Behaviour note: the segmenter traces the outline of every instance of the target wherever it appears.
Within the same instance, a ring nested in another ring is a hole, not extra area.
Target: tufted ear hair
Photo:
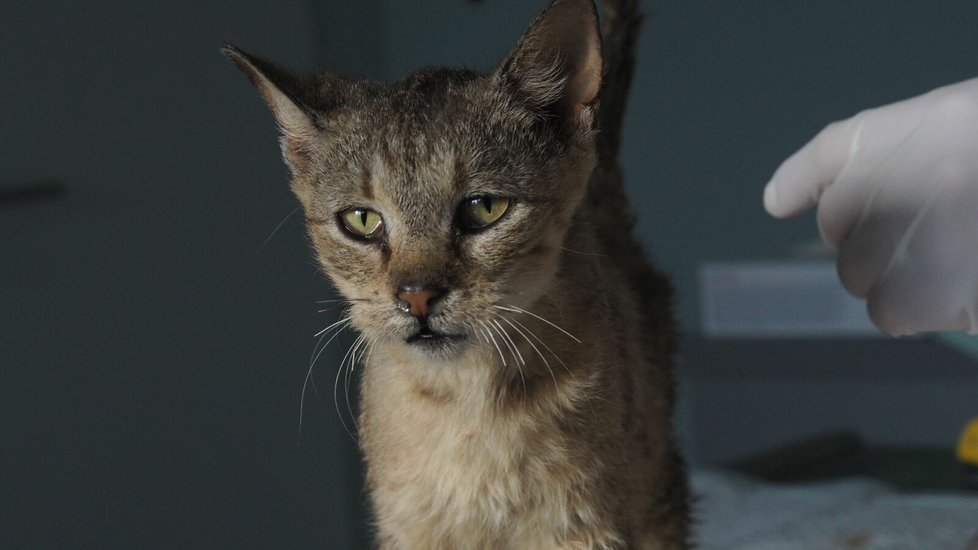
[[[285,161],[293,170],[308,161],[312,142],[320,130],[313,110],[306,105],[301,98],[302,83],[298,77],[262,58],[248,54],[231,44],[225,42],[221,50],[248,78],[257,89],[272,112],[282,133],[282,148]]]
[[[541,13],[524,33],[515,50],[503,64],[498,73],[503,82],[513,87],[532,109],[542,113],[556,115],[566,121],[590,128],[594,122],[594,112],[602,80],[602,62],[601,39],[597,13],[592,0],[553,0],[546,10]]]

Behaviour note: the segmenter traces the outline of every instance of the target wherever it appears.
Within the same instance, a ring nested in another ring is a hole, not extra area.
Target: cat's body
[[[681,461],[672,442],[671,326],[661,326],[662,334],[647,334],[669,307],[665,302],[649,313],[634,287],[633,259],[608,256],[620,250],[605,243],[613,217],[586,196],[595,162],[594,121],[601,63],[596,21],[590,0],[558,0],[537,20],[499,71],[489,75],[449,70],[426,71],[387,86],[325,76],[303,81],[230,47],[226,52],[259,88],[283,128],[283,148],[321,265],[350,304],[350,320],[364,335],[360,431],[380,547],[387,549],[491,548],[496,549],[597,548],[684,548],[687,544],[687,496]]]
[[[510,331],[526,362],[523,377],[500,368],[499,355],[492,350],[448,366],[425,364],[395,347],[374,349],[363,373],[361,441],[370,465],[369,486],[376,512],[383,523],[380,533],[383,548],[674,548],[684,537],[685,496],[680,467],[669,439],[669,405],[656,389],[667,383],[655,369],[634,367],[644,365],[636,304],[621,295],[622,277],[601,258],[564,250],[557,275],[559,282],[528,310],[553,321],[580,340],[580,344],[541,321],[521,315],[525,329],[540,336],[567,367],[534,340],[544,359],[515,331]],[[594,250],[584,235],[567,240],[567,249]],[[497,334],[502,352],[512,363],[512,356]],[[590,231],[582,222],[581,234]]]

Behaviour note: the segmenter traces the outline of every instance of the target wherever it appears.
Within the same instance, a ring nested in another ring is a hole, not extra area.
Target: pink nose
[[[406,286],[401,288],[397,295],[398,299],[407,304],[407,311],[413,316],[423,318],[430,315],[431,309],[438,298],[442,295],[442,291],[434,288],[424,288],[413,286]]]

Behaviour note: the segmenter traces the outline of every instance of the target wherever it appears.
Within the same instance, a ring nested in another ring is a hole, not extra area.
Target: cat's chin
[[[404,340],[405,344],[415,352],[428,356],[432,356],[442,358],[449,358],[458,354],[462,351],[467,336],[463,334],[449,334],[431,330],[425,327]]]

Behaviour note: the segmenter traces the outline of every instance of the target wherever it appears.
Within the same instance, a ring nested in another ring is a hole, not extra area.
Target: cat
[[[383,549],[668,549],[688,547],[688,493],[683,464],[673,440],[671,356],[674,338],[667,283],[646,264],[630,235],[631,223],[624,200],[606,200],[597,164],[596,137],[603,58],[597,14],[591,0],[554,0],[530,25],[509,57],[490,75],[457,69],[426,69],[395,83],[379,83],[326,74],[299,77],[227,44],[222,50],[257,88],[280,125],[282,150],[320,265],[348,304],[349,321],[363,336],[359,431],[378,546]]]

